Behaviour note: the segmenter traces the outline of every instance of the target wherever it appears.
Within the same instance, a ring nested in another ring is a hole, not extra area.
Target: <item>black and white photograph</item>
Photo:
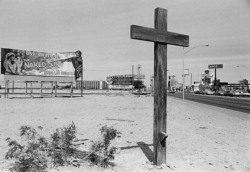
[[[191,0],[67,0],[0,0],[0,168],[0,172],[250,172],[250,0],[211,0],[207,1]]]

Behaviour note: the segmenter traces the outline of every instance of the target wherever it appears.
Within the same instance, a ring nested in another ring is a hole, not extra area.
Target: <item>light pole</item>
[[[183,73],[182,78],[183,76],[183,85],[182,83],[183,89],[183,102],[184,100],[184,91],[185,81],[184,68],[184,55],[191,51],[192,50],[198,47],[203,46],[209,46],[209,44],[201,44],[196,46],[195,46],[188,50],[189,51],[184,52],[184,46],[183,49],[183,68],[182,69]]]
[[[184,69],[183,72],[183,89],[182,87],[183,93],[183,99],[184,101],[184,97],[185,83],[185,79],[186,75],[190,75],[189,74],[189,69]],[[185,70],[188,71],[187,74],[185,74]],[[184,64],[184,63],[183,62],[183,64]],[[184,66],[183,65],[183,67],[184,67]]]

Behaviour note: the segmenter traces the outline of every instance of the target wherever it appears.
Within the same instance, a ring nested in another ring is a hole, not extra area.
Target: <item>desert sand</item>
[[[84,97],[77,97],[69,98],[65,97],[49,98],[32,98],[19,96],[15,98],[0,98],[0,172],[7,171],[10,166],[10,162],[4,158],[8,148],[7,144],[5,140],[8,136],[14,139],[19,139],[19,127],[26,124],[35,128],[42,126],[45,135],[51,132],[57,128],[67,126],[73,121],[76,125],[78,138],[93,140],[97,140],[100,136],[99,128],[104,125],[112,126],[121,132],[121,137],[116,140],[114,144],[120,148],[114,160],[114,166],[104,169],[95,166],[83,165],[79,168],[73,167],[63,167],[53,171],[96,171],[139,172],[148,171],[153,172],[157,171],[202,172],[226,171],[246,172],[250,172],[250,115],[245,113],[203,104],[171,97],[167,97],[167,131],[168,135],[167,142],[167,165],[160,167],[153,166],[150,161],[152,161],[153,117],[153,96],[143,96],[139,97],[127,92],[113,91],[114,92],[99,91],[103,94],[86,94],[86,90]],[[88,140],[82,149],[87,149],[90,143]]]

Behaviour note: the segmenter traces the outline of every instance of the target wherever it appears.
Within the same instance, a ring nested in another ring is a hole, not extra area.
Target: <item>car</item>
[[[224,90],[220,90],[216,92],[215,95],[219,96],[223,96],[225,92]]]
[[[175,91],[168,91],[168,93],[175,93]]]
[[[144,91],[140,90],[142,91],[137,90],[135,91],[131,94],[138,95],[147,95],[152,93],[148,91]]]
[[[240,95],[243,96],[250,96],[250,92],[249,94],[248,92],[243,90],[243,91],[240,92]]]
[[[232,97],[233,95],[233,94],[230,90],[226,90],[228,91],[225,91],[224,96],[228,96]]]
[[[239,90],[235,90],[233,93],[233,95],[239,97],[241,95],[241,91]]]
[[[215,92],[210,90],[206,90],[203,92],[207,95],[214,95],[215,93]]]
[[[202,92],[197,90],[198,91],[194,91],[194,94],[202,94]]]

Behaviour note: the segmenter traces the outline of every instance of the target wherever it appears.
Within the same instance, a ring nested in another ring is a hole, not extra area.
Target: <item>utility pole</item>
[[[192,74],[191,72],[190,79],[190,86],[192,89]]]

